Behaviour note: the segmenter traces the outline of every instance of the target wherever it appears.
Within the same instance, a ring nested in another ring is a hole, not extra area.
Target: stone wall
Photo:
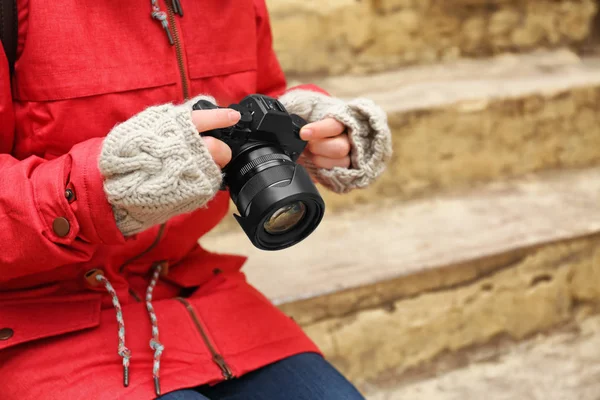
[[[403,65],[451,60],[461,57],[486,56],[499,53],[528,51],[536,48],[577,47],[585,43],[590,33],[597,6],[595,0],[326,0],[267,0],[271,14],[275,48],[285,71],[291,75],[360,73],[390,69]]]

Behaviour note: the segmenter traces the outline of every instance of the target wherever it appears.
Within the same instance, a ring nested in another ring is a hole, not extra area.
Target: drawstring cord
[[[129,368],[131,355],[131,351],[125,346],[125,326],[122,313],[122,309],[115,290],[106,277],[99,273],[95,278],[97,281],[102,283],[111,297],[113,306],[116,312],[116,317],[118,324],[118,337],[119,339],[118,354],[123,360],[123,383],[126,388],[129,384]]]
[[[157,396],[161,396],[160,381],[160,359],[165,347],[159,340],[159,329],[156,314],[152,302],[154,289],[158,281],[163,268],[163,263],[158,263],[154,268],[153,275],[147,288],[146,297],[146,306],[150,319],[152,327],[152,338],[150,341],[150,348],[154,350],[153,373],[153,379]],[[118,325],[118,335],[119,341],[118,350],[118,354],[123,360],[123,383],[125,387],[129,387],[129,371],[131,352],[125,345],[125,325],[121,306],[117,294],[109,280],[102,274],[98,274],[95,278],[98,282],[102,283],[112,299],[112,303],[116,313],[116,317]]]
[[[161,394],[159,376],[160,378],[160,358],[165,348],[159,340],[159,330],[156,315],[152,303],[153,291],[158,281],[162,268],[162,263],[156,264],[152,278],[147,288],[146,297],[146,306],[152,326],[152,338],[150,341],[150,348],[154,350],[153,376],[156,394],[159,396]]]
[[[153,19],[155,19],[160,22],[167,35],[170,45],[174,45],[174,41],[170,31],[166,13],[160,9],[158,4],[158,0],[151,0],[152,6],[152,11],[151,15]]]

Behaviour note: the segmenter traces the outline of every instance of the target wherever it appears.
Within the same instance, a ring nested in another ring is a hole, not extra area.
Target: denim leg
[[[248,374],[238,379],[224,382],[212,387],[203,387],[196,389],[201,393],[214,400],[364,400],[364,398],[351,383],[346,380],[335,368],[319,355],[314,353],[304,353],[283,360]]]
[[[179,390],[172,392],[166,394],[158,398],[157,400],[211,400],[194,390],[184,389],[186,390]]]

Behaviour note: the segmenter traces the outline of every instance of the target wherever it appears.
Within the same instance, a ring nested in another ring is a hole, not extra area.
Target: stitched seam
[[[90,201],[91,197],[88,188],[88,164],[86,161],[83,166],[83,184],[85,193],[87,209],[88,210],[88,214],[92,223],[92,226],[96,235],[100,240],[101,244],[108,244],[104,240],[102,236],[99,234],[94,215]],[[88,152],[89,154],[89,149]]]
[[[70,227],[68,235],[60,239],[63,241],[72,240],[76,235],[76,230],[79,229],[74,229],[78,223],[74,214],[73,210],[71,210],[70,206],[64,195],[64,188],[62,189],[55,187],[57,199],[59,199],[59,205],[62,210],[64,214],[64,217],[68,217],[74,219],[70,223]],[[59,177],[60,181],[60,188],[64,185],[63,179],[65,170],[65,163],[62,161],[61,165]],[[67,157],[71,157],[68,154]]]
[[[252,347],[248,349],[242,351],[230,353],[220,353],[223,357],[227,357],[231,356],[235,357],[264,347],[272,345],[276,343],[288,341],[288,340],[298,338],[298,339],[305,338],[307,337],[303,335],[301,335],[295,334],[295,335],[282,338],[264,343],[260,345]],[[309,338],[308,341],[312,341]]]
[[[44,227],[45,231],[50,232],[51,230],[42,212],[40,207],[38,197],[39,199],[38,189],[36,184],[37,180],[37,176],[36,172],[34,172],[34,181],[32,182],[33,190],[33,194],[35,206],[39,217],[41,220]],[[51,236],[55,236],[53,235],[51,234]]]

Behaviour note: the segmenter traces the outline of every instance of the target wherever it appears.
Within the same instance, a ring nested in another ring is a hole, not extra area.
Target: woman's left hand
[[[316,167],[328,169],[335,167],[349,168],[351,164],[350,155],[351,146],[348,136],[345,132],[347,128],[341,123],[331,117],[305,125],[301,130],[300,135],[303,140],[308,141],[308,144],[302,156],[309,158]]]

